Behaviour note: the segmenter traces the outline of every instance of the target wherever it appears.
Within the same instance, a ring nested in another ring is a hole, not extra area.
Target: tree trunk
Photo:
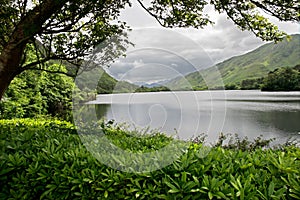
[[[16,75],[18,75],[21,71],[19,67],[22,57],[25,45],[20,45],[8,44],[3,50],[0,56],[0,101],[9,85]]]
[[[2,98],[3,97],[6,90],[10,84],[13,79],[13,77],[9,76],[6,75],[6,73],[2,73],[1,71],[0,76],[0,102]]]
[[[70,0],[44,0],[41,4],[37,6],[27,13],[27,14],[17,25],[13,31],[11,36],[6,46],[2,49],[0,57],[0,101],[3,96],[5,91],[15,76],[19,74],[22,71],[20,66],[23,53],[26,46],[30,39],[34,39],[35,35],[42,31],[43,25],[56,11],[62,8],[65,3]]]

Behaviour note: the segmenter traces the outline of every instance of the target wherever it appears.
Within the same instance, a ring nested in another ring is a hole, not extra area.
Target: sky
[[[257,38],[251,33],[247,31],[241,31],[223,14],[218,14],[208,7],[207,11],[211,19],[216,23],[213,25],[209,25],[203,29],[183,28],[167,29],[160,26],[157,21],[144,10],[134,1],[132,7],[128,7],[121,12],[120,20],[125,22],[133,29],[129,34],[129,40],[136,45],[128,49],[126,53],[127,57],[118,59],[110,68],[106,69],[108,73],[119,80],[124,80],[142,85],[144,83],[152,83],[164,81],[212,66],[231,57],[244,54],[266,43]],[[291,34],[300,33],[300,28],[298,23],[287,23],[280,22],[274,18],[269,19],[279,27],[279,29]]]

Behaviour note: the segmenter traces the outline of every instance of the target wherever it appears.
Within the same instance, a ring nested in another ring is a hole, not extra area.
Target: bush
[[[226,85],[225,86],[225,90],[237,90],[238,88],[238,86],[234,84],[228,84]]]
[[[144,173],[125,173],[108,167],[102,164],[91,155],[82,144],[74,126],[69,123],[56,120],[16,119],[12,120],[0,120],[0,199],[131,199],[266,199],[299,199],[300,195],[300,149],[294,146],[286,147],[281,150],[269,149],[263,150],[259,148],[251,151],[217,147],[209,148],[200,143],[189,143],[190,147],[184,154],[170,165],[160,170]],[[158,148],[162,145],[167,145],[171,139],[160,134],[155,134],[132,139],[132,134],[120,129],[102,124],[104,132],[114,143],[125,149],[144,151]],[[147,143],[147,148],[142,147]]]
[[[248,79],[242,80],[241,85],[240,83],[240,88],[243,90],[249,90],[256,89],[260,89],[264,78],[254,78],[256,79],[251,78],[253,79]]]
[[[300,72],[296,70],[296,65],[295,69],[291,68],[288,67],[275,69],[274,71],[269,72],[268,76],[264,78],[263,84],[261,90],[264,91],[299,91],[300,89]]]
[[[56,74],[39,71],[25,71],[14,79],[7,90],[4,96],[4,100],[0,101],[0,118],[6,119],[17,118],[23,118],[34,117],[44,115],[59,117],[65,120],[71,120],[72,116],[71,114],[72,104],[72,92],[74,85],[73,79],[61,74]],[[66,72],[65,67],[56,64],[52,64],[48,69],[55,71],[60,70]]]

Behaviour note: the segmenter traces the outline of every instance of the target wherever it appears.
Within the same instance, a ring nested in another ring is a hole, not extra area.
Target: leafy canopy
[[[5,0],[0,3],[1,8],[0,11],[0,49],[4,50],[10,43],[14,42],[26,43],[27,45],[23,53],[23,58],[20,63],[21,71],[36,68],[43,70],[44,66],[38,65],[46,62],[50,60],[64,60],[78,65],[78,60],[86,56],[92,51],[93,47],[105,40],[108,36],[119,33],[125,28],[125,24],[121,22],[111,23],[112,20],[116,20],[119,14],[120,10],[124,8],[126,4],[130,3],[126,0],[115,1],[95,0],[86,1],[80,0],[76,0],[72,1],[66,0],[55,1],[51,0]],[[27,53],[33,45],[36,55],[35,59],[29,60],[27,57]],[[17,33],[19,38],[13,35]]]

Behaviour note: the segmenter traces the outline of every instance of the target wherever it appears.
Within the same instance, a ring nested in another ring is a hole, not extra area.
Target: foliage
[[[252,151],[222,148],[221,146],[208,148],[199,143],[190,143],[189,149],[179,158],[170,165],[160,170],[139,174],[121,172],[103,165],[92,156],[81,143],[74,126],[69,123],[55,120],[16,119],[12,120],[0,120],[0,199],[133,199],[137,198],[142,199],[300,199],[300,174],[299,170],[300,164],[300,149],[294,146],[290,146],[280,149],[265,149],[257,148]],[[134,139],[124,132],[109,126],[103,126],[105,132],[111,140],[124,149],[147,151],[168,144],[169,139],[159,134],[146,138],[138,138]],[[148,148],[143,148],[148,141]]]
[[[141,86],[134,91],[136,92],[156,92],[165,91],[169,91],[171,90],[167,87],[165,86],[161,86],[149,87]]]
[[[254,79],[248,79],[242,80],[240,85],[241,89],[246,90],[256,89],[260,89],[264,78],[256,78]]]
[[[7,91],[6,90],[5,99],[1,103],[1,118],[27,117],[32,117],[40,114],[45,113],[45,103],[40,92],[39,75],[32,71],[30,71],[25,74],[21,74],[17,77],[14,80]]]
[[[209,24],[213,23],[210,19],[209,15],[205,13],[205,9],[209,4],[213,6],[216,11],[220,13],[226,13],[227,17],[233,21],[241,30],[248,30],[254,33],[258,37],[262,38],[264,40],[271,40],[269,39],[281,40],[284,34],[275,26],[259,13],[258,9],[283,21],[293,21],[297,22],[299,19],[298,7],[296,1],[281,1],[280,3],[276,1],[265,1],[261,2],[253,1],[226,1],[214,0],[208,1],[198,0],[176,1],[169,1],[153,0],[148,7],[144,5],[142,0],[138,0],[141,6],[163,26],[168,27],[188,27],[201,28]]]
[[[243,138],[241,138],[237,135],[239,134],[235,134],[233,138],[231,134],[224,135],[226,134],[220,133],[218,140],[218,142],[214,145],[218,147],[220,146],[226,149],[238,149],[244,151],[253,151],[259,148],[269,148],[272,141],[276,140],[274,139],[265,139],[261,138],[263,137],[262,135],[258,137],[252,142],[249,140],[247,136]],[[225,143],[228,138],[230,140],[226,143]]]
[[[71,119],[72,99],[72,90],[74,86],[73,79],[64,75],[59,75],[46,72],[36,71],[26,71],[15,78],[6,92],[4,100],[0,102],[0,118],[11,118],[34,117],[40,115],[47,115],[59,117],[69,120]],[[48,69],[57,70],[66,71],[65,67],[57,64],[52,64]]]
[[[8,42],[12,40],[11,36],[13,31],[19,28],[26,29],[25,35],[20,36],[31,38],[36,37],[38,34],[42,44],[47,51],[54,51],[50,58],[55,55],[61,58],[74,58],[85,55],[85,51],[98,44],[108,36],[125,28],[124,23],[111,23],[111,21],[117,19],[122,9],[131,4],[129,0],[119,1],[111,1],[105,2],[97,0],[88,3],[81,0],[72,1],[66,0],[55,2],[50,5],[51,1],[15,1],[5,0],[1,2],[1,19],[0,23],[1,47],[4,47]],[[253,1],[247,1],[243,2],[235,1],[227,2],[215,0],[208,2],[200,0],[176,1],[162,1],[154,0],[146,6],[142,0],[139,0],[140,5],[152,16],[156,18],[161,25],[167,27],[190,27],[201,28],[209,24],[213,23],[205,12],[205,7],[209,4],[213,5],[216,11],[220,13],[226,13],[229,18],[239,27],[244,30],[248,30],[265,40],[280,40],[284,34],[280,31],[264,17],[257,12],[257,7],[269,14],[274,16],[283,21],[293,21],[297,22],[299,18],[297,3],[293,1],[283,1],[279,3],[276,1],[267,1],[260,3]],[[27,24],[31,18],[31,27]],[[39,22],[37,17],[41,17]],[[35,19],[38,23],[33,23]],[[55,8],[57,10],[49,10]]]
[[[81,58],[91,53],[91,49],[102,42],[110,36],[119,33],[126,28],[124,23],[118,22],[111,23],[112,20],[116,20],[120,12],[129,2],[125,0],[123,1],[105,1],[95,0],[88,2],[81,0],[71,1],[67,0],[55,1],[50,0],[44,1],[5,0],[0,3],[1,7],[1,23],[0,27],[1,43],[1,50],[7,44],[15,39],[21,39],[24,43],[39,45],[34,47],[36,47],[37,53],[40,57],[24,65],[25,68],[35,62],[43,63],[49,60],[61,60],[74,61],[78,58]],[[25,32],[16,38],[11,36],[20,30]],[[35,43],[35,38],[38,42],[38,44]],[[37,68],[40,66],[30,66]]]
[[[267,76],[259,78],[242,80],[241,85],[241,89],[247,89],[245,90],[254,89],[258,89],[272,91],[283,91],[300,90],[299,81],[300,81],[299,76],[300,70],[299,65],[294,66],[296,67],[290,68],[288,67],[278,68],[274,70],[269,72]]]
[[[270,72],[269,73],[264,80],[263,85],[261,89],[264,91],[293,91],[300,90],[300,72],[295,69],[289,68],[290,67],[286,67],[284,68],[280,68]]]
[[[103,94],[120,93],[133,92],[139,87],[135,85],[125,81],[118,81],[105,72],[104,72],[99,80],[97,85],[97,89],[96,89],[98,94]]]
[[[225,84],[225,89],[228,90],[234,90],[239,89],[237,85],[233,84],[227,84],[226,86]]]
[[[198,89],[205,89],[208,85],[211,88],[217,86],[216,79],[217,81],[220,72],[224,86],[232,84],[240,85],[241,89],[250,89],[254,88],[259,89],[258,85],[260,85],[260,78],[267,75],[271,71],[282,66],[293,67],[300,63],[299,57],[300,53],[300,34],[291,35],[291,40],[289,41],[285,40],[276,44],[272,43],[266,44],[246,54],[234,57],[217,64],[213,67],[208,68],[199,72],[195,72],[187,75],[183,78],[178,78],[170,81],[166,85],[172,88],[180,90],[186,88],[187,80],[191,87]],[[244,79],[246,82],[242,83]],[[218,72],[216,69],[217,66]]]

